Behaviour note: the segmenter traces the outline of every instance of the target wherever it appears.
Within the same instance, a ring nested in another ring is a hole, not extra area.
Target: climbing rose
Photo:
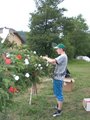
[[[22,56],[19,54],[15,57],[20,60],[22,59]]]
[[[6,58],[5,61],[6,64],[11,64],[11,59],[10,58]]]
[[[28,59],[26,58],[24,61],[27,66],[29,63]]]
[[[10,87],[8,91],[11,93],[13,93],[17,92],[17,89],[11,86]]]
[[[30,76],[29,73],[26,73],[25,76],[26,77],[28,78]]]
[[[15,80],[18,81],[19,80],[19,76],[15,76]]]

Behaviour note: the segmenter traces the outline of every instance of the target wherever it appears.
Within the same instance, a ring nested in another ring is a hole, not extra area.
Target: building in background
[[[25,32],[19,31],[17,31],[11,28],[3,27],[4,28],[0,28],[0,42],[3,43],[7,40],[11,42],[12,43],[13,42],[18,45],[24,44],[26,40],[26,37]]]

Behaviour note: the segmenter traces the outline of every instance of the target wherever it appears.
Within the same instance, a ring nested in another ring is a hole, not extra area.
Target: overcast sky
[[[18,31],[18,30],[29,31],[28,25],[29,21],[29,13],[33,12],[35,9],[35,5],[34,0],[0,0],[0,27],[6,27],[4,26],[12,28]],[[65,16],[72,17],[72,16],[74,17],[80,14],[82,14],[84,19],[85,19],[87,24],[88,24],[89,27],[90,25],[90,18],[89,14],[90,8],[89,2],[90,0],[64,0],[64,2],[59,6],[62,7],[63,7],[67,9],[68,11],[69,12],[65,12]]]

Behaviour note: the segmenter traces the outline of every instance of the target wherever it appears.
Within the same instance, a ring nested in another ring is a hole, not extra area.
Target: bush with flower
[[[36,54],[36,51],[31,51],[30,49],[27,45],[19,46],[19,47],[14,45],[13,47],[7,50],[8,46],[10,46],[10,42],[9,44],[4,43],[6,44],[0,45],[0,58],[1,56],[0,63],[0,108],[1,112],[7,105],[8,107],[8,103],[10,103],[10,101],[14,93],[17,93],[23,91],[25,89],[26,89],[39,82],[39,79],[41,75],[45,75],[44,74],[48,65],[48,63],[44,61],[43,60],[43,59]]]

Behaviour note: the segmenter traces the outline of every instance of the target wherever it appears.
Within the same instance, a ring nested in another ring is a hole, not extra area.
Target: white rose
[[[36,70],[39,70],[39,67],[37,67]]]
[[[6,57],[10,57],[10,53],[6,53]]]
[[[25,76],[26,77],[28,78],[30,76],[29,73],[26,73]]]
[[[19,80],[19,76],[15,76],[15,80],[18,81]]]
[[[42,68],[44,67],[40,67],[40,70],[44,69]]]
[[[40,57],[42,58],[44,56],[41,55]]]
[[[37,64],[33,65],[36,67],[37,67]]]
[[[36,54],[36,51],[32,52],[35,54]]]
[[[39,67],[41,67],[41,64],[38,64]]]
[[[24,61],[27,66],[29,63],[28,59],[26,58]]]

